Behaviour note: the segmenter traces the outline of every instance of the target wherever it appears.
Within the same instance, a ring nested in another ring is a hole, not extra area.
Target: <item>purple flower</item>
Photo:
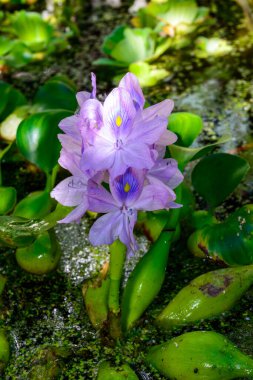
[[[173,143],[177,139],[174,133],[167,131],[168,116],[171,111],[171,101],[165,101],[155,106],[142,110],[143,102],[140,93],[137,92],[136,85],[132,89],[132,93],[123,87],[118,87],[111,92],[106,99],[103,106],[97,101],[95,108],[94,102],[88,101],[85,103],[86,109],[86,120],[89,120],[93,127],[92,141],[88,132],[85,137],[88,144],[84,144],[84,149],[82,161],[82,167],[85,171],[89,166],[95,170],[109,170],[110,174],[113,178],[124,173],[129,166],[138,169],[150,169],[154,164],[153,152],[155,144],[159,144],[162,136],[166,139],[166,145]]]
[[[136,77],[129,72],[122,79],[119,84],[106,98],[103,104],[96,98],[96,78],[92,73],[92,92],[79,92],[76,97],[80,108],[76,114],[61,121],[60,128],[66,133],[58,135],[62,146],[59,161],[60,165],[69,171],[72,175],[61,182],[51,191],[51,196],[63,205],[74,207],[70,214],[59,222],[64,223],[79,221],[87,210],[104,214],[93,224],[89,235],[92,245],[111,244],[118,238],[128,247],[128,253],[134,252],[137,246],[133,233],[138,210],[149,211],[180,207],[175,201],[176,196],[173,190],[182,181],[183,177],[177,166],[177,162],[172,159],[164,159],[166,146],[175,142],[177,138],[175,134],[167,130],[168,117],[173,107],[173,101],[167,99],[155,105],[144,109],[145,99]],[[106,183],[109,184],[109,192],[105,187]]]
[[[137,219],[137,211],[142,210],[151,211],[165,208],[167,204],[175,200],[175,194],[172,190],[168,190],[165,186],[161,186],[154,184],[144,185],[145,177],[145,171],[128,168],[124,174],[113,179],[110,179],[110,194],[105,188],[98,184],[94,184],[90,188],[89,192],[91,211],[93,211],[106,214],[98,219],[93,225],[90,231],[89,238],[93,245],[112,244],[114,240],[119,239],[128,247],[129,253],[136,250],[137,245],[133,233],[133,229]]]

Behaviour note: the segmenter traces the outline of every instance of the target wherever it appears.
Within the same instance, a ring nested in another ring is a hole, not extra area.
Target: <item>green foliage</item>
[[[116,367],[111,366],[109,362],[107,362],[103,361],[100,365],[98,373],[97,380],[138,380],[137,376],[134,372],[129,365],[125,364],[119,367],[120,366]]]
[[[188,249],[195,255],[201,257],[206,257],[212,260],[225,263],[229,265],[247,265],[253,263],[253,244],[252,240],[253,226],[253,205],[249,204],[231,214],[225,221],[220,223],[216,220],[205,225],[201,228],[192,233],[188,240]]]
[[[219,316],[222,313],[231,309],[253,283],[253,265],[243,267],[221,269],[203,274],[193,280],[177,294],[156,319],[156,324],[164,329],[171,329],[175,327],[187,324],[192,324],[198,321]]]
[[[168,77],[169,73],[167,70],[158,68],[154,65],[151,65],[146,62],[136,62],[129,65],[129,71],[136,75],[138,78],[141,87],[151,87],[155,85],[156,83],[165,78]]]
[[[23,10],[21,11],[17,11],[13,14],[8,15],[3,24],[2,30],[7,35],[0,37],[0,63],[8,65],[17,68],[21,67],[32,61],[41,60],[47,55],[57,50],[61,50],[67,47],[66,40],[67,35],[60,34],[57,37],[53,26],[43,19],[39,13],[33,12],[28,12]]]
[[[252,378],[253,370],[253,361],[250,357],[245,355],[241,352],[228,340],[222,335],[212,331],[196,331],[186,333],[158,346],[155,346],[150,349],[146,358],[147,363],[151,365],[155,368],[162,374],[170,379],[185,380],[203,379],[214,380],[230,380],[241,377]]]
[[[225,143],[230,140],[230,136],[228,136],[224,135],[224,136],[218,139],[217,142],[203,146],[195,148],[182,147],[174,144],[168,147],[169,152],[171,156],[172,157],[178,161],[180,168],[184,168],[186,164],[190,162],[198,159],[206,155],[211,152],[220,145]]]
[[[16,259],[18,263],[22,268],[28,272],[39,275],[46,274],[55,269],[59,261],[61,253],[59,243],[58,243],[54,234],[51,230],[42,234],[38,236],[34,243],[26,247],[16,249]]]
[[[132,63],[138,62],[149,61],[156,58],[164,52],[168,47],[167,40],[159,38],[150,28],[137,28],[133,29],[127,26],[120,26],[115,28],[113,32],[105,38],[102,48],[103,52],[113,58],[109,61],[104,59],[95,61],[95,64],[108,64],[126,67]]]
[[[34,105],[37,112],[41,111],[59,109],[68,110],[74,112],[77,107],[77,103],[75,93],[76,95],[76,90],[74,86],[67,78],[61,76],[57,76],[52,78],[39,88],[34,98]]]
[[[20,201],[16,206],[14,210],[13,215],[29,219],[39,219],[47,215],[50,211],[51,210],[53,201],[48,192],[44,191],[38,191],[31,193]]]
[[[155,27],[159,30],[162,30],[172,36],[179,34],[184,35],[192,32],[205,19],[208,14],[208,8],[198,6],[195,0],[170,0],[163,2],[151,1],[147,7],[141,9],[138,14],[138,23],[142,26],[146,26]]]
[[[13,187],[5,187],[1,186],[0,189],[0,215],[9,214],[7,213],[11,212],[14,207],[16,203],[17,193],[15,188]]]
[[[50,172],[57,163],[61,146],[57,136],[60,131],[58,127],[59,121],[72,114],[70,112],[61,110],[56,111],[38,113],[30,116],[25,120],[21,122],[17,132],[17,145],[21,152],[25,157],[25,158],[38,166],[38,167],[46,172]]]
[[[195,189],[206,201],[209,207],[214,208],[221,204],[235,189],[246,175],[250,168],[248,162],[242,158],[234,155],[223,153],[217,153],[204,158],[196,165],[192,173],[192,183]]]
[[[189,147],[195,140],[201,132],[203,128],[203,124],[202,119],[198,115],[186,112],[179,112],[175,113],[172,113],[169,117],[168,129],[177,134],[178,138],[176,145],[185,147]]]
[[[15,89],[9,84],[3,81],[0,81],[0,91],[1,95],[0,100],[0,122],[2,121],[9,115],[18,107],[27,104],[27,101],[25,97],[20,91]]]

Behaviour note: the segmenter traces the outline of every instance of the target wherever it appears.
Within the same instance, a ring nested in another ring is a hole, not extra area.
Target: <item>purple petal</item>
[[[90,146],[85,149],[81,160],[81,169],[83,170],[87,170],[92,169],[96,171],[106,170],[111,168],[114,162],[115,153],[113,149],[113,145],[109,142],[103,139],[100,139],[102,143],[98,143],[93,146]]]
[[[124,220],[124,216],[121,211],[114,211],[116,212],[111,212],[98,218],[96,222],[91,227],[89,235],[89,239],[92,245],[96,245],[111,244],[116,240],[117,240],[120,234],[123,227]]]
[[[172,191],[170,193],[169,191],[165,186],[161,186],[157,184],[151,184],[153,185],[148,185],[144,187],[142,192],[140,196],[136,202],[134,203],[133,207],[138,210],[150,211],[159,210],[165,208],[166,205],[169,199],[171,201],[175,200],[175,194]],[[172,192],[174,195],[174,196],[172,196]]]
[[[71,136],[76,139],[80,139],[80,134],[79,130],[80,118],[78,115],[75,115],[62,119],[59,124],[59,128],[61,129],[67,134]]]
[[[51,193],[50,192],[51,197],[55,198],[58,202],[65,206],[76,206],[83,202],[85,195],[87,195],[87,179],[84,175],[83,177],[72,176],[67,178],[62,181],[53,189]]]
[[[125,146],[124,147],[123,153],[124,151],[123,159],[126,164],[128,167],[132,167],[138,169],[150,169],[154,164],[154,162],[152,158],[152,154],[151,150],[146,144],[142,144],[139,142],[130,142],[132,143]]]
[[[88,208],[88,203],[85,199],[81,204],[72,211],[63,219],[57,222],[60,223],[70,223],[75,222],[79,223],[81,219],[87,210]]]
[[[141,121],[134,124],[133,128],[129,137],[129,139],[136,141],[140,141],[147,144],[152,145],[156,143],[157,143],[166,130],[167,124],[167,119],[158,117],[156,117],[152,120],[150,120],[146,122]]]
[[[123,204],[128,205],[133,203],[139,196],[142,191],[144,180],[144,171],[136,170],[129,167],[124,174],[110,180],[110,189],[113,196],[118,202],[119,204]]]
[[[58,134],[58,138],[62,146],[62,148],[76,155],[81,155],[81,151],[82,143],[81,139],[79,140],[73,138],[73,137],[66,134]]]
[[[156,144],[159,145],[165,146],[170,145],[176,142],[178,138],[176,134],[166,129],[164,132],[157,141]]]
[[[147,108],[143,110],[141,116],[143,120],[147,121],[154,118],[154,117],[158,116],[166,118],[169,116],[174,106],[174,102],[172,100],[168,99],[167,99],[163,101]]]
[[[76,156],[77,155],[72,154],[64,149],[62,149],[60,155],[60,157],[58,161],[60,165],[60,166],[69,171],[72,175],[81,177],[83,174],[82,170],[80,168],[80,157]]]
[[[109,127],[114,131],[115,136],[123,136],[129,133],[131,128],[133,119],[135,116],[136,112],[133,101],[129,93],[125,89],[121,88],[115,88],[107,97],[104,103],[104,124]]]
[[[98,184],[93,181],[90,181],[88,187],[89,206],[90,211],[101,213],[105,213],[118,210],[119,206],[116,201],[113,197],[103,186]]]
[[[98,128],[98,129],[102,126],[103,116],[103,107],[101,103],[98,100],[94,99],[88,99],[82,106],[80,110],[80,115],[82,119],[85,124],[85,126],[92,128]]]
[[[169,158],[171,159],[163,159],[157,160],[154,166],[149,170],[147,174],[149,179],[151,177],[158,179],[164,183],[172,189],[176,187],[182,182],[184,177],[183,177],[182,173],[178,170],[178,165],[176,161],[176,160]]]
[[[135,224],[137,220],[137,211],[135,210],[131,210],[133,211],[124,214],[124,220],[123,227],[122,229],[119,237],[120,241],[124,243],[128,249],[127,253],[128,257],[132,256],[134,252],[138,249],[138,246],[134,237],[133,231],[134,229]]]
[[[79,107],[83,107],[82,106],[87,100],[91,98],[91,93],[85,91],[81,91],[76,94],[76,97]]]
[[[91,97],[93,99],[97,98],[96,97],[96,75],[93,73],[91,73],[92,90]]]
[[[136,110],[143,109],[144,103],[145,103],[145,99],[138,80],[136,76],[133,74],[129,72],[122,78],[119,84],[119,88],[123,88],[129,92],[134,103]]]
[[[116,150],[114,154],[114,160],[113,164],[109,170],[110,176],[112,179],[123,174],[126,170],[128,166],[124,161],[123,159],[124,153],[122,150]]]

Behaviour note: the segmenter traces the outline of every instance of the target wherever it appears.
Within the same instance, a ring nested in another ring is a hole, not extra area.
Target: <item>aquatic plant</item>
[[[5,65],[17,68],[21,67],[32,61],[41,60],[47,55],[55,51],[64,49],[67,45],[67,34],[57,34],[53,26],[43,19],[39,13],[23,11],[18,11],[13,14],[8,15],[5,20],[1,29],[6,34],[0,37],[0,65],[4,67]]]

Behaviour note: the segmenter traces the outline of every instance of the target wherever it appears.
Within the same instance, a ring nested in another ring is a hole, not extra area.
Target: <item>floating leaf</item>
[[[25,158],[33,163],[46,172],[51,171],[58,161],[61,146],[57,137],[57,134],[61,131],[58,127],[59,122],[64,118],[71,115],[70,111],[57,110],[50,112],[45,112],[32,115],[22,122],[18,128],[16,141],[18,147]]]
[[[49,232],[45,232],[38,237],[33,244],[27,247],[22,248],[18,248],[16,252],[16,259],[18,263],[22,268],[28,272],[39,275],[45,274],[50,272],[55,269],[59,261],[61,254],[59,243],[58,243],[54,233],[51,231]]]
[[[17,193],[15,188],[13,187],[0,187],[0,215],[8,214],[14,207],[16,203]]]
[[[16,108],[26,104],[28,102],[27,101],[24,95],[18,90],[17,90],[7,83],[3,81],[0,81],[0,95],[1,93],[0,102],[0,122],[2,121],[16,109]]]
[[[3,36],[0,36],[0,57],[1,57],[8,53],[11,49],[14,43],[14,41],[10,39]]]
[[[159,315],[156,319],[156,324],[164,329],[168,329],[187,324],[192,324],[198,321],[219,316],[222,313],[231,309],[253,283],[253,265],[233,268],[220,269],[203,274],[193,280],[179,292]]]
[[[192,183],[195,189],[206,201],[209,207],[214,208],[220,204],[235,190],[250,168],[248,162],[242,158],[234,155],[223,153],[217,153],[204,158],[196,165],[192,173]]]
[[[153,86],[159,81],[167,77],[168,77],[169,73],[167,70],[163,69],[159,69],[145,62],[139,62],[135,63],[132,63],[129,67],[129,71],[136,75],[138,79],[141,86],[142,87],[148,87]]]
[[[223,135],[225,136],[222,137],[215,143],[207,145],[201,147],[193,148],[182,147],[174,144],[169,146],[168,149],[171,155],[171,157],[177,160],[181,168],[182,168],[189,162],[200,158],[209,153],[215,148],[221,144],[225,143],[230,140],[230,136]]]
[[[62,77],[57,77],[51,79],[38,89],[34,99],[34,103],[37,112],[41,111],[57,109],[68,110],[73,112],[77,109],[76,92],[75,88],[71,84],[66,78]]]
[[[33,12],[20,11],[14,13],[10,18],[11,22],[10,29],[19,39],[21,41],[33,51],[38,51],[46,49],[46,48],[53,36],[53,30],[52,26],[42,19],[41,14]]]
[[[220,223],[216,222],[207,224],[202,228],[194,232],[190,237],[188,241],[188,248],[195,256],[206,257],[212,260],[220,262],[221,261],[229,265],[247,265],[253,263],[253,242],[252,238],[253,230],[253,205],[249,204],[249,205],[244,206],[229,216],[224,222]]]
[[[38,191],[31,193],[17,204],[13,213],[14,217],[15,216],[23,217],[28,219],[41,218],[48,214],[50,212],[52,205],[52,198],[51,198],[49,193],[45,191]]]
[[[55,210],[41,220],[34,220],[36,219],[29,220],[21,217],[13,216],[0,216],[0,245],[4,246],[13,247],[24,247],[32,244],[38,235],[54,227],[58,221],[64,218],[71,210],[71,208],[58,204]]]
[[[177,113],[172,113],[169,117],[168,129],[172,131],[177,134],[178,138],[176,144],[185,147],[189,147],[195,140],[199,135],[202,130],[203,126],[202,119],[198,115],[186,112],[179,112]]]
[[[202,380],[230,380],[238,378],[252,378],[253,374],[253,359],[239,351],[232,343],[222,335],[212,331],[195,331],[183,334],[174,338],[169,341],[157,346],[152,347],[149,351],[146,359],[147,363],[151,365],[168,379],[186,380],[193,380],[197,379]]]
[[[134,372],[129,365],[125,364],[116,367],[112,367],[109,362],[104,361],[100,364],[97,379],[98,380],[138,380],[137,376]]]

